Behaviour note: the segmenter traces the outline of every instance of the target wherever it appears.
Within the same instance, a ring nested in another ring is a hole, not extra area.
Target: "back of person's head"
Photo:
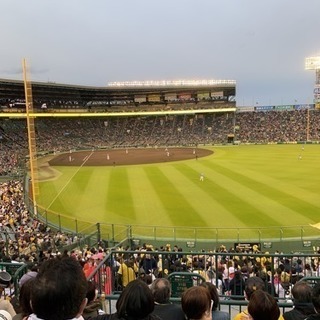
[[[318,283],[313,287],[312,292],[312,302],[314,306],[315,310],[316,308],[317,313],[320,313],[320,283]]]
[[[37,316],[39,318],[49,320],[61,320],[73,318],[81,314],[86,304],[87,282],[83,271],[78,261],[71,257],[67,257],[60,259],[49,259],[43,263],[36,278],[34,279],[31,292],[31,302],[33,311]]]
[[[235,280],[239,280],[242,279],[243,275],[242,277],[242,274],[240,270],[236,270],[234,274],[234,276]]]
[[[200,286],[189,287],[182,295],[181,300],[181,305],[184,312],[188,320],[189,319],[194,319],[194,320],[206,318],[211,318],[211,299],[209,291],[207,288]]]
[[[116,304],[117,313],[119,318],[143,319],[153,312],[154,308],[154,299],[151,291],[147,284],[140,279],[136,279],[128,283],[128,284],[123,290]]]
[[[263,280],[259,277],[255,276],[248,278],[245,283],[245,292],[247,300],[250,300],[252,294],[257,290],[265,290],[265,284]]]
[[[154,300],[156,303],[163,304],[168,303],[171,295],[171,285],[169,281],[165,278],[159,278],[152,282],[151,287],[151,291],[153,295],[154,299]]]
[[[149,275],[145,275],[144,280],[143,278],[144,281],[148,286],[152,284],[153,280],[153,278],[151,274],[147,274]]]
[[[311,303],[312,301],[312,289],[310,285],[307,282],[303,281],[298,281],[293,287],[291,291],[292,295],[294,299],[294,303]]]
[[[31,292],[34,279],[31,278],[29,279],[23,283],[20,289],[19,296],[19,311],[22,315],[23,316],[27,316],[31,314],[32,313],[32,309],[30,303]]]
[[[209,291],[212,302],[213,300],[212,311],[218,310],[217,309],[219,305],[219,295],[217,289],[215,285],[209,282],[204,282],[200,285],[204,287]]]
[[[268,293],[262,290],[257,290],[252,293],[252,294],[248,304],[248,312],[252,318],[254,320],[278,320],[278,319],[280,315],[280,310],[278,306],[277,302],[274,297],[273,297]]]

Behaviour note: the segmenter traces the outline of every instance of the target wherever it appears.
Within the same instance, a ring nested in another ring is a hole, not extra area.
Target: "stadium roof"
[[[143,85],[143,82],[135,83],[141,85],[130,85],[130,82],[117,83],[110,83],[105,87],[96,87],[65,84],[59,84],[51,82],[32,82],[32,92],[33,98],[44,101],[65,100],[80,101],[84,103],[91,101],[108,100],[118,100],[133,99],[135,95],[143,94],[152,95],[171,93],[178,93],[176,94],[187,93],[194,94],[198,92],[223,92],[224,97],[235,96],[236,88],[236,82],[233,80],[205,80],[187,81],[183,82],[180,80],[177,82],[171,81],[148,82]],[[0,99],[24,99],[24,84],[22,80],[16,80],[0,79]]]

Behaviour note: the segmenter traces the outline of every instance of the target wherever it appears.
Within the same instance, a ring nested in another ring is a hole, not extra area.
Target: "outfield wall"
[[[313,253],[319,249],[320,245],[320,230],[308,225],[299,226],[264,228],[204,228],[149,226],[145,225],[143,226],[119,224],[91,224],[69,217],[38,209],[37,212],[37,218],[43,221],[52,228],[69,233],[78,235],[78,239],[83,239],[88,235],[96,234],[97,241],[102,240],[110,248],[127,239],[126,245],[132,248],[137,248],[141,246],[145,243],[151,244],[155,247],[165,246],[166,244],[177,245],[184,250],[192,251],[207,250],[216,250],[222,245],[226,246],[228,249],[240,246],[244,247],[256,244],[261,252],[294,252]],[[66,225],[73,225],[73,227],[66,229]],[[31,211],[33,212],[32,206],[30,206]]]

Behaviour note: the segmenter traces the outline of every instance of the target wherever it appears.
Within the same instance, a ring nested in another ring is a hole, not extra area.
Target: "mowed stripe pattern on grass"
[[[316,172],[320,172],[319,146],[306,146],[302,160],[297,160],[301,146],[295,146],[264,146],[214,147],[215,153],[209,157],[169,163],[112,167],[83,167],[72,178],[71,167],[58,167],[62,174],[56,180],[40,183],[41,196],[38,202],[45,208],[52,202],[49,209],[86,221],[122,224],[163,226],[216,227],[234,228],[302,225],[319,222],[320,208],[317,186],[320,181]],[[203,182],[199,179],[200,173],[204,173],[205,178]]]

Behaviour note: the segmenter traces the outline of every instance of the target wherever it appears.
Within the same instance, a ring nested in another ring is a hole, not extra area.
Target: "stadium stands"
[[[228,143],[228,135],[234,134],[233,140],[243,143],[284,143],[303,142],[307,140],[320,141],[320,110],[292,110],[290,111],[283,111],[224,113],[215,113],[191,115],[186,114],[182,115],[120,117],[92,118],[65,118],[61,119],[45,118],[36,120],[37,140],[37,149],[40,154],[84,149],[125,147],[170,146],[186,146],[223,144]],[[0,119],[0,141],[1,145],[0,158],[0,175],[5,175],[9,173],[14,173],[18,165],[23,165],[27,154],[27,132],[25,119]],[[308,137],[306,118],[309,117]]]
[[[320,141],[320,110],[293,109],[278,111],[220,112],[185,114],[176,114],[100,117],[56,118],[44,117],[36,120],[37,150],[39,154],[66,152],[72,150],[158,146],[186,146],[224,144],[234,141],[242,143],[294,143],[308,141]],[[0,211],[1,219],[0,260],[5,261],[15,261],[30,264],[63,255],[72,255],[81,263],[88,277],[98,282],[104,280],[99,285],[100,292],[110,293],[122,286],[117,281],[120,262],[135,264],[138,271],[136,276],[149,280],[141,271],[141,262],[147,246],[138,247],[133,253],[129,248],[119,248],[111,252],[103,247],[84,247],[68,252],[62,253],[63,247],[78,241],[76,236],[49,228],[44,222],[32,217],[23,200],[23,189],[21,180],[10,179],[0,184]],[[234,268],[244,279],[253,275],[261,277],[272,294],[282,299],[286,299],[292,285],[301,278],[307,276],[319,276],[319,261],[317,256],[280,254],[270,255],[265,253],[243,252],[233,248],[212,248],[212,252],[196,253],[192,254],[173,249],[169,247],[151,248],[158,266],[153,273],[154,277],[167,275],[174,272],[196,272],[217,286],[221,294],[227,299],[229,273]],[[216,109],[228,106],[217,101],[208,100],[172,101],[166,103],[142,104],[135,103],[133,98],[127,99],[125,104],[103,99],[99,102],[83,104],[78,96],[69,100],[53,100],[47,103],[40,99],[35,102],[44,113],[50,108],[57,109],[75,109],[88,111],[97,106],[104,108],[112,106],[113,111],[156,110],[187,110]],[[16,176],[24,169],[28,153],[26,119],[2,117],[0,121],[0,176]],[[8,99],[1,102],[5,107],[13,110],[24,102],[18,99]],[[107,283],[107,274],[111,280]],[[227,140],[231,134],[232,140]]]

